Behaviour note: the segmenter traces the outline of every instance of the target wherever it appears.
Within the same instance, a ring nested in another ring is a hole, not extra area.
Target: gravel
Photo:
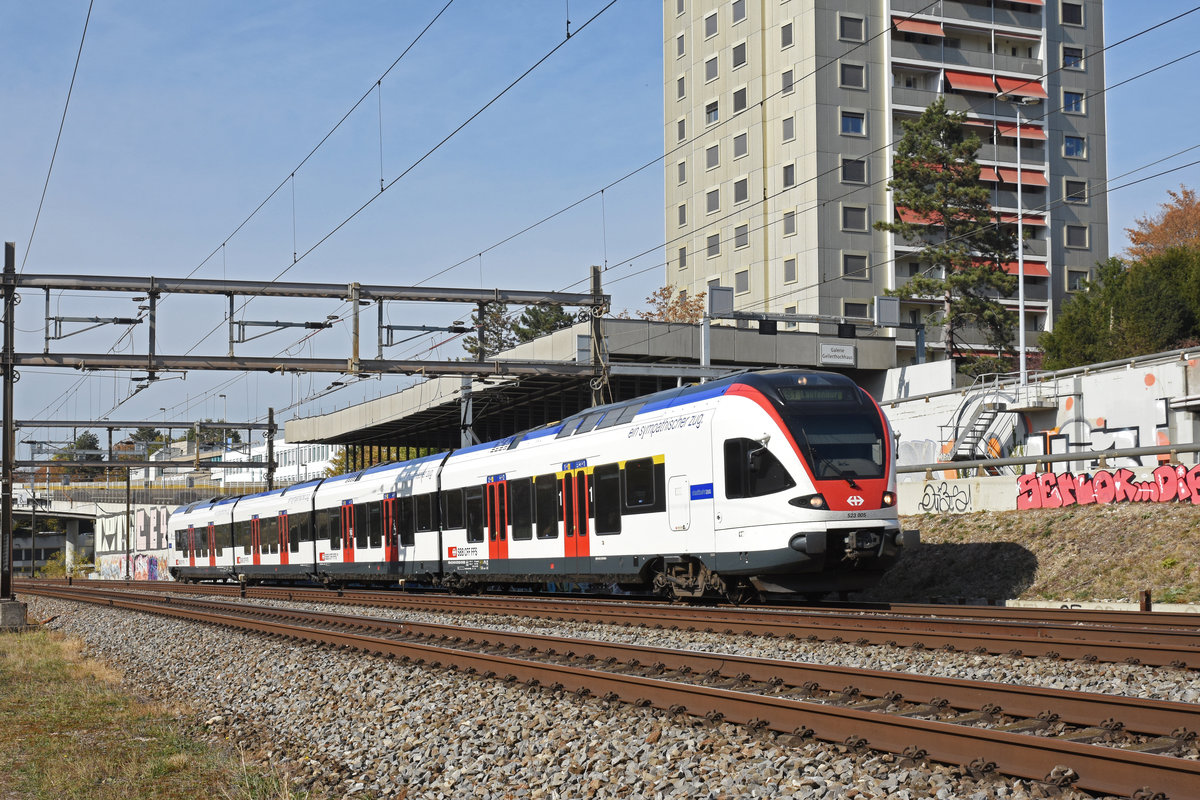
[[[59,615],[47,626],[85,641],[88,653],[122,670],[130,691],[186,706],[185,721],[196,735],[238,747],[257,762],[291,775],[294,785],[315,797],[528,799],[623,798],[884,798],[902,800],[933,798],[1087,798],[1088,794],[990,775],[975,777],[960,769],[749,729],[510,683],[170,619],[26,595],[32,620]],[[584,637],[802,660],[1194,701],[1200,688],[1192,673],[1112,664],[1092,664],[703,634],[618,628],[598,625],[372,610],[361,613],[424,621],[564,633]]]

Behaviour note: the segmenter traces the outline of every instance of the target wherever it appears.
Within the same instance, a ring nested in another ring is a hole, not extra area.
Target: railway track
[[[230,626],[297,640],[343,647],[552,688],[764,728],[786,735],[803,736],[961,765],[975,771],[988,771],[1138,798],[1200,796],[1200,769],[1192,731],[1200,729],[1200,713],[1195,705],[825,666],[538,635],[425,624],[170,596],[149,597],[118,590],[44,585],[25,589],[31,593]]]
[[[841,643],[902,646],[920,648],[1200,669],[1200,623],[1197,615],[1147,614],[1136,612],[1102,612],[1105,616],[1045,610],[1052,613],[984,616],[983,607],[899,606],[889,611],[812,609],[789,607],[706,607],[504,596],[465,596],[361,590],[330,590],[296,587],[217,585],[206,586],[139,582],[104,583],[149,591],[180,592],[274,600],[389,607],[434,612],[509,615],[557,620],[721,633],[772,636]]]

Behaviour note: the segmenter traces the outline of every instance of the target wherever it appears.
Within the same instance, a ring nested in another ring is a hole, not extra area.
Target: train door
[[[351,501],[344,501],[340,507],[340,519],[342,530],[341,542],[342,546],[342,563],[354,563],[355,533],[354,507]]]
[[[508,496],[507,481],[502,480],[488,482],[486,490],[486,522],[488,529],[488,545],[489,559],[508,559],[508,523],[507,504]]]
[[[215,530],[215,522],[209,522],[206,533],[208,546],[206,551],[208,555],[208,562],[210,567],[215,567],[216,563]]]
[[[194,525],[189,525],[187,530],[186,543],[188,550],[188,563],[189,567],[196,567],[196,538]]]
[[[578,560],[571,562],[573,570],[577,572],[589,571],[588,557],[590,553],[590,528],[589,519],[591,508],[590,485],[590,477],[586,469],[577,469],[564,473],[562,490],[563,502],[565,556]]]
[[[258,566],[261,562],[261,548],[260,525],[260,520],[258,516],[254,516],[251,520],[251,541],[252,563]]]
[[[383,529],[384,559],[385,563],[390,564],[400,563],[400,551],[398,547],[396,519],[396,500],[394,492],[384,496],[382,513]]]
[[[289,564],[290,539],[287,510],[279,512],[277,522],[278,530],[279,552],[279,565],[285,565]]]

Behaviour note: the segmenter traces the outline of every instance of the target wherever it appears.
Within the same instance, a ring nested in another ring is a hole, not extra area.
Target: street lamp
[[[1023,182],[1021,148],[1021,128],[1023,120],[1021,114],[1020,105],[1030,105],[1041,101],[1037,98],[1000,94],[997,98],[1015,103],[1016,129],[1017,194],[1017,226],[1018,242],[1017,246],[1018,266],[1019,366],[1019,382],[1021,387],[1027,386],[1028,382],[1026,339],[1023,218],[1024,212],[1022,194]]]
[[[219,394],[218,397],[224,401],[223,409],[222,422],[227,421],[227,398],[226,394]]]

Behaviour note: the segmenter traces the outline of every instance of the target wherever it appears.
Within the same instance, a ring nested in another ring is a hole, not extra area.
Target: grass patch
[[[302,800],[289,787],[283,775],[265,775],[215,746],[183,736],[180,710],[131,698],[119,688],[120,675],[98,661],[82,657],[79,642],[42,631],[0,635],[0,751],[0,775],[4,775],[5,797],[15,800],[189,800],[200,797],[228,800]]]

